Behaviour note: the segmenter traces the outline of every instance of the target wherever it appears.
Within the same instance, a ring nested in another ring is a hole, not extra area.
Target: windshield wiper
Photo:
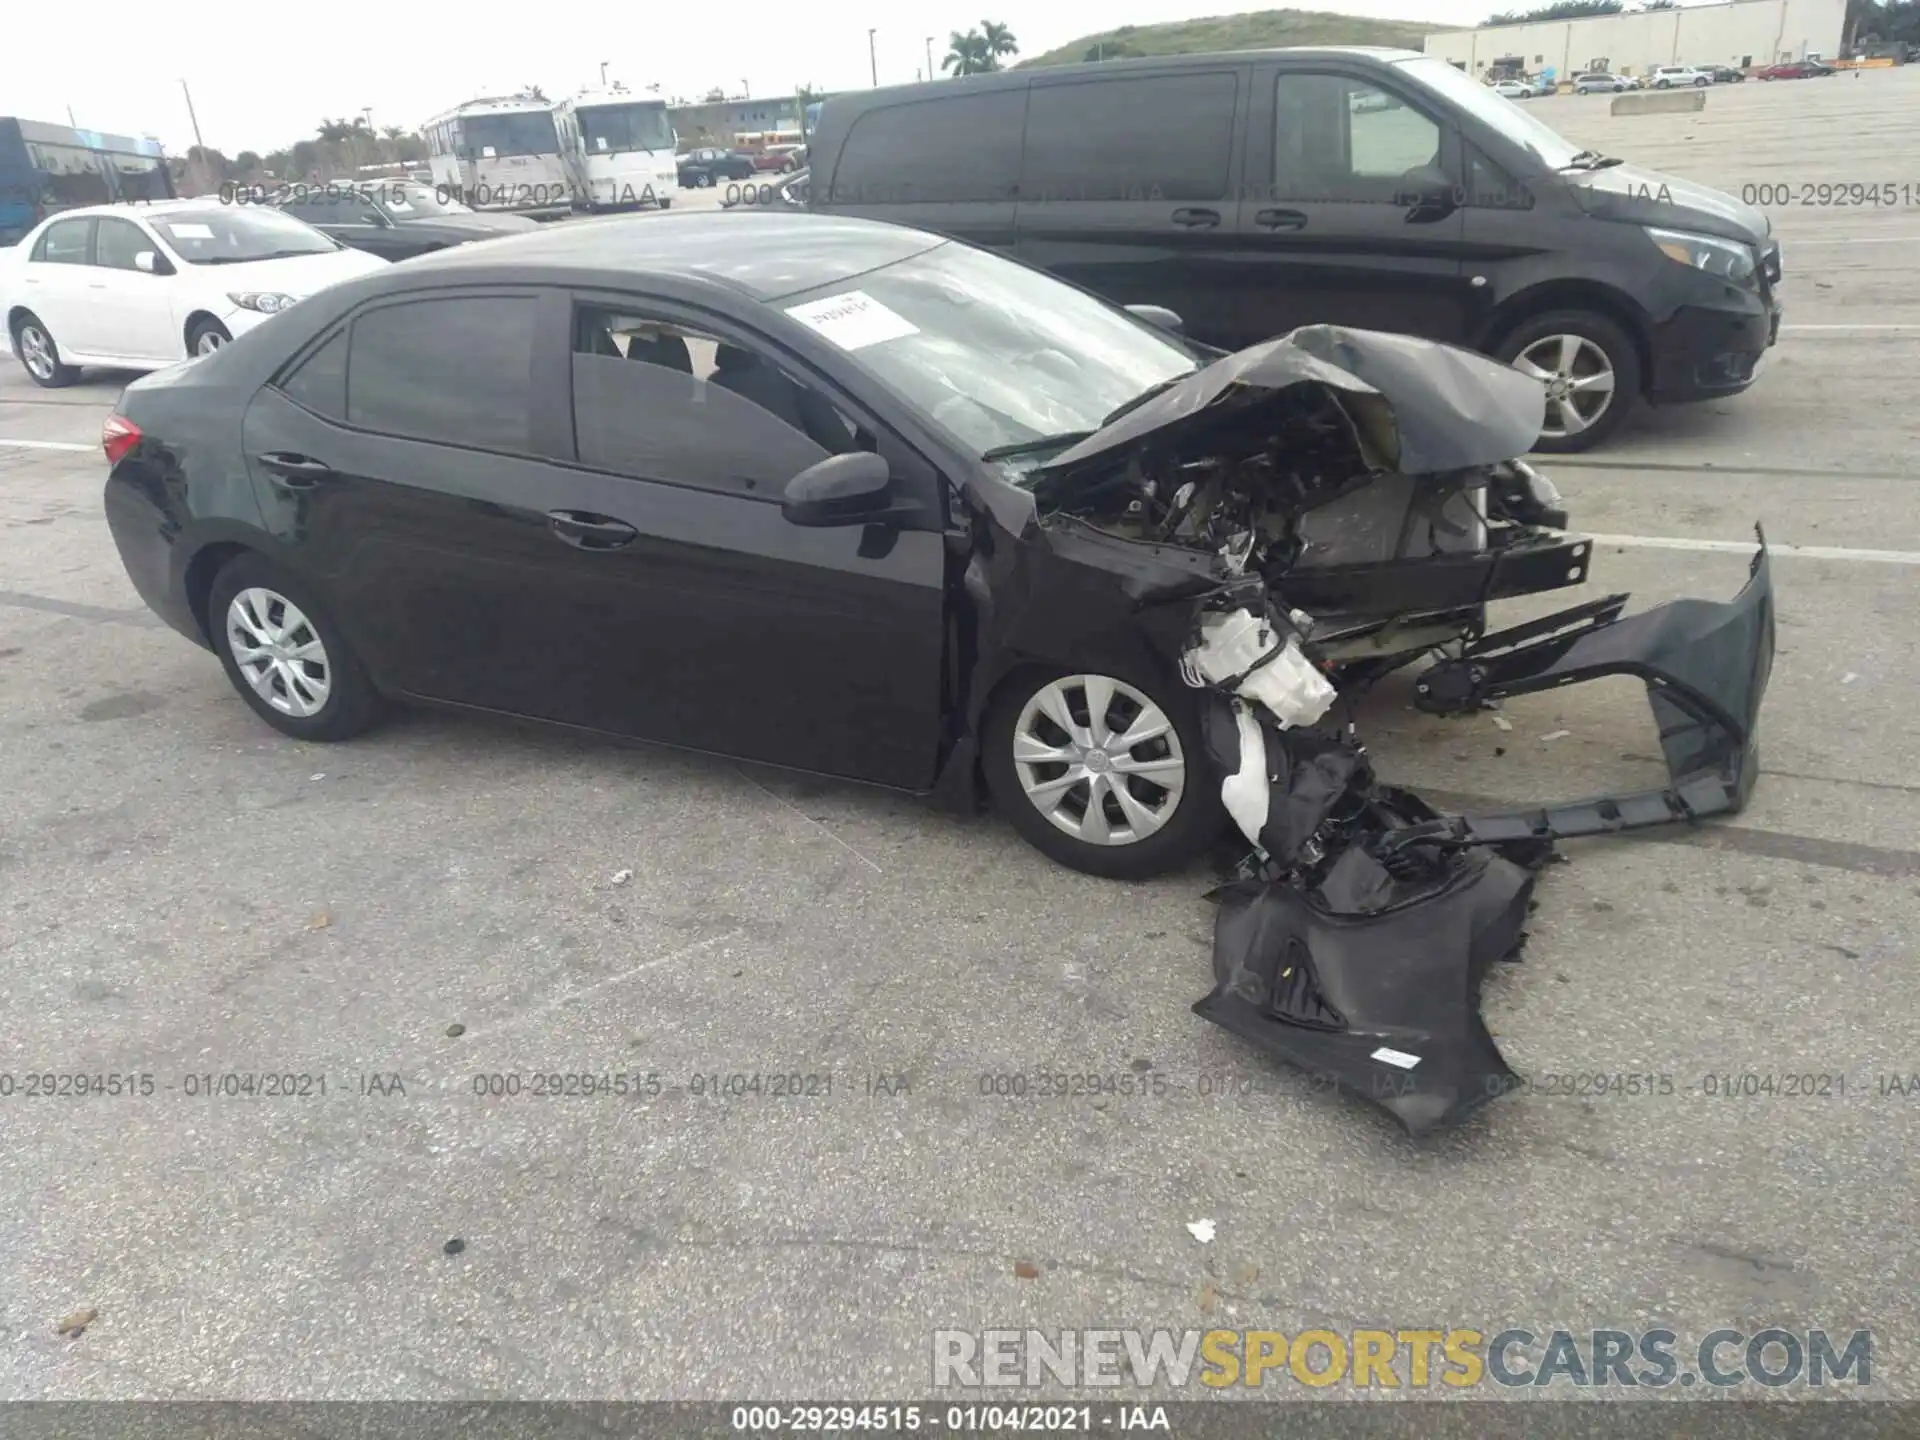
[[[1616,157],[1607,157],[1594,150],[1586,150],[1575,155],[1570,162],[1558,168],[1562,171],[1573,169],[1584,170],[1593,170],[1615,167],[1625,162]]]
[[[1106,415],[1100,423],[1103,428],[1181,383],[1197,372],[1197,368],[1153,384]]]
[[[1038,453],[1057,448],[1062,448],[1088,438],[1093,431],[1074,431],[1038,437],[1025,441],[1011,443],[995,447],[983,453],[981,459],[988,461],[1015,458]]]

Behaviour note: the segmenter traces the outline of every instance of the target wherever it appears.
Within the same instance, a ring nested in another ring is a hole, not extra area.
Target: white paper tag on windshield
[[[166,227],[175,238],[209,240],[213,239],[213,233],[209,225],[193,222],[177,222]]]
[[[1388,1047],[1381,1047],[1373,1052],[1370,1056],[1373,1060],[1392,1065],[1405,1070],[1411,1070],[1420,1063],[1421,1057]]]
[[[919,333],[915,325],[862,291],[853,291],[788,308],[786,313],[822,334],[842,348],[850,351]]]

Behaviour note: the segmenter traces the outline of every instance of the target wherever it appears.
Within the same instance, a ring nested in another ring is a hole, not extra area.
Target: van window
[[[1011,202],[1018,182],[1027,97],[1025,90],[1008,90],[887,106],[864,113],[855,120],[844,143],[831,182],[829,203],[853,205],[886,204]]]
[[[1232,70],[1205,73],[1106,79],[1034,86],[1028,102],[1027,137],[1020,195],[1023,202],[1068,201],[1216,201],[1228,198],[1238,78]]]
[[[1278,76],[1275,98],[1275,198],[1335,202],[1393,202],[1403,191],[1407,172],[1439,164],[1441,139],[1438,125],[1394,95],[1362,79],[1330,73],[1290,72]]]

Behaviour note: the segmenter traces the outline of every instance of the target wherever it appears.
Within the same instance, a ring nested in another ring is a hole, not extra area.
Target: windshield
[[[448,191],[412,182],[386,182],[376,192],[388,211],[401,218],[429,215],[474,213],[471,208],[453,198]]]
[[[332,252],[343,247],[302,221],[271,208],[223,206],[146,216],[183,262],[197,265],[220,264]]]
[[[841,346],[976,456],[1012,444],[1097,430],[1106,416],[1150,387],[1195,370],[1197,357],[1185,345],[1093,297],[1031,269],[978,250],[948,242],[865,274],[777,301],[780,308]]]
[[[640,151],[672,151],[675,141],[664,103],[656,102],[578,110],[577,115],[584,147],[589,154]]]
[[[481,158],[486,149],[491,148],[496,156],[558,154],[557,134],[551,112],[527,112],[523,113],[464,116],[460,122],[463,146],[468,158]]]
[[[1471,78],[1447,61],[1436,56],[1425,56],[1397,63],[1402,73],[1435,95],[1456,105],[1540,156],[1547,169],[1559,170],[1569,165],[1584,151],[1537,119],[1531,111]]]

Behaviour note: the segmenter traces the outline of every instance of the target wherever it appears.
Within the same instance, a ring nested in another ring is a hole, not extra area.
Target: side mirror
[[[859,451],[828,456],[799,473],[787,485],[782,502],[782,514],[789,523],[814,528],[863,524],[892,517],[893,509],[887,502],[892,478],[887,460],[874,452]]]
[[[134,265],[136,269],[145,273],[158,274],[158,258],[157,253],[151,250],[142,250],[134,255]]]
[[[1124,308],[1136,318],[1146,323],[1174,334],[1184,334],[1184,320],[1178,313],[1162,306],[1150,304],[1129,304]]]
[[[1397,201],[1410,207],[1406,219],[1410,221],[1431,221],[1452,214],[1460,205],[1459,188],[1445,172],[1434,166],[1423,166],[1409,172],[1403,177],[1402,188]]]

